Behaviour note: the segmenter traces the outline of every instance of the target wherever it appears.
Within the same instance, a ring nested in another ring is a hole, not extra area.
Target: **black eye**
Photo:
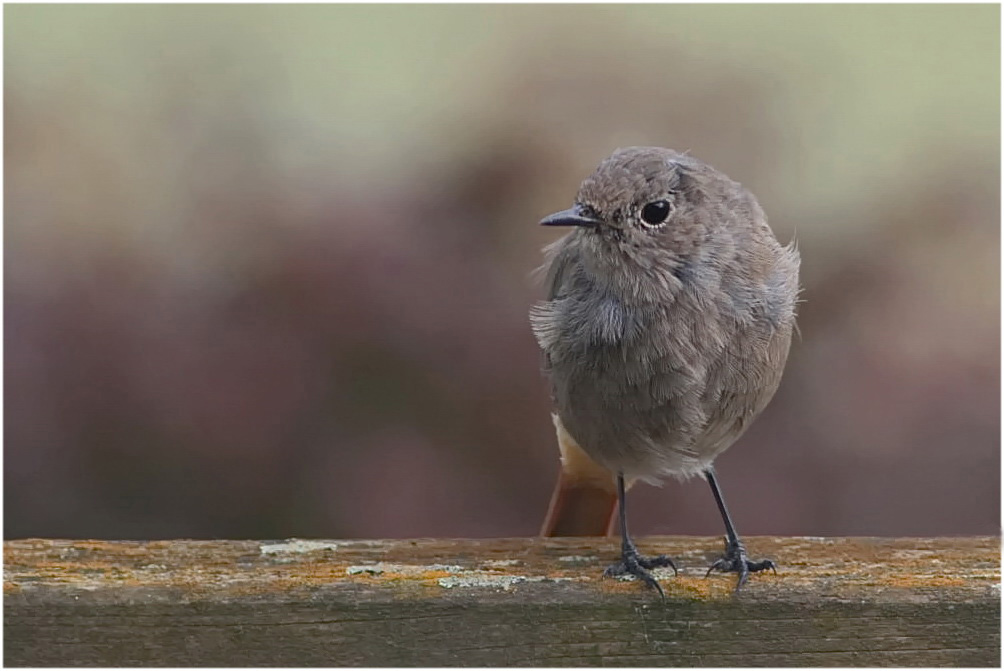
[[[648,203],[641,209],[641,222],[649,226],[657,226],[664,223],[668,218],[670,211],[670,204],[665,200],[659,200]]]

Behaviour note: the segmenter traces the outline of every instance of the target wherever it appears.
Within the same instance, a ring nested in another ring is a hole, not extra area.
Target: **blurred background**
[[[766,412],[716,466],[739,529],[746,534],[954,535],[1000,533],[1000,9],[983,6],[114,6],[5,6],[4,129],[4,535],[83,538],[487,537],[537,534],[559,466],[547,394],[526,312],[545,292],[531,277],[543,246],[561,233],[536,226],[540,217],[570,204],[580,180],[617,146],[647,144],[689,150],[753,190],[783,242],[796,235],[803,257],[800,329],[780,391]],[[720,534],[718,513],[705,483],[695,480],[632,490],[633,526],[638,534]]]

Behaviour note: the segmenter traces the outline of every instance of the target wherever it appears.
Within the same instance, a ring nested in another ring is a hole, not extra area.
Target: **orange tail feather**
[[[540,535],[545,537],[578,536],[604,536],[610,533],[617,504],[617,494],[607,489],[576,481],[563,470],[559,476]]]
[[[556,427],[562,467],[541,531],[541,536],[549,537],[562,536],[604,536],[611,532],[617,505],[616,479],[613,473],[592,461],[567,432],[556,414],[553,418]]]

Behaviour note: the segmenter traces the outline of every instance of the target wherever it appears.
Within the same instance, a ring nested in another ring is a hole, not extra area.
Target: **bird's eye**
[[[648,226],[658,226],[666,222],[671,209],[669,202],[665,200],[659,200],[648,203],[641,210],[640,216],[642,223]]]

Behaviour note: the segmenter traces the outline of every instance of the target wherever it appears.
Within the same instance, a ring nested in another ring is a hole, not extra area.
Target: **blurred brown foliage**
[[[122,102],[97,85],[49,86],[8,74],[5,93],[5,535],[109,538],[506,536],[536,533],[558,468],[548,398],[526,312],[543,291],[529,277],[552,233],[534,226],[541,215],[568,206],[579,180],[617,144],[656,144],[691,150],[757,192],[782,241],[797,233],[803,258],[804,305],[785,380],[769,410],[718,464],[723,484],[743,533],[919,535],[998,533],[1000,488],[999,144],[979,150],[932,144],[918,149],[913,171],[847,191],[848,210],[819,209],[786,186],[779,168],[791,139],[775,102],[786,97],[784,76],[709,62],[653,41],[606,51],[581,42],[551,51],[541,28],[484,78],[477,96],[442,102],[449,131],[358,169],[353,152],[318,135],[275,97],[270,73],[251,77],[240,65],[241,48],[224,44],[217,53],[141,62],[145,94]],[[672,483],[634,491],[638,533],[719,533],[716,511],[702,482]]]

